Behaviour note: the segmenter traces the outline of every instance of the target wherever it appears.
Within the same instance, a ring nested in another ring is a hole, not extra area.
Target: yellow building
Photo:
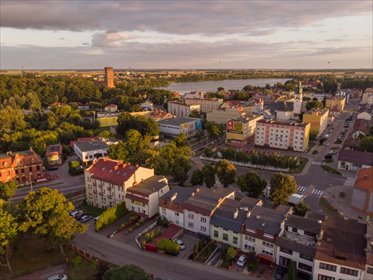
[[[338,97],[328,98],[326,101],[325,107],[329,109],[331,111],[336,112],[340,112],[344,111],[346,103],[346,98],[343,96],[336,96]]]
[[[237,146],[242,146],[246,144],[250,139],[254,137],[256,128],[256,121],[263,119],[263,115],[253,115],[245,116],[245,115],[236,119],[232,119],[227,121],[226,132],[226,143]]]
[[[329,109],[327,108],[323,108],[325,109],[313,109],[303,114],[303,123],[310,123],[311,127],[310,128],[310,132],[315,133],[317,133],[317,135],[321,135],[325,130],[327,127],[328,121]]]

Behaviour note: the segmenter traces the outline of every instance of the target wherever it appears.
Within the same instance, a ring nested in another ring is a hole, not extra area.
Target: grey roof
[[[274,101],[269,104],[269,107],[270,111],[273,115],[276,111],[293,111],[294,105],[294,103],[289,101]]]
[[[298,229],[301,229],[305,231],[319,235],[321,230],[321,225],[318,221],[303,217],[295,215],[289,215],[286,220],[284,225],[294,227]]]
[[[319,220],[324,221],[326,217],[325,215],[320,213],[314,212],[308,212],[305,217],[309,219],[319,221]]]
[[[345,150],[340,150],[339,154],[338,155],[338,161],[342,161],[351,162],[360,166],[360,165],[364,165],[373,166],[373,153],[365,152],[361,151]]]
[[[163,188],[168,185],[168,183],[167,179],[163,176],[154,176],[147,179],[135,186],[128,189],[128,190],[132,190],[145,194],[150,194],[156,192],[157,192]]]
[[[177,186],[175,187],[174,187],[167,193],[163,196],[162,195],[162,199],[166,200],[170,200],[174,195],[175,194],[177,194],[175,199],[172,201],[179,204],[185,202],[191,195],[196,189],[195,187],[191,188]]]
[[[258,230],[262,230],[265,233],[272,235],[276,235],[280,232],[281,228],[281,224],[291,207],[281,205],[274,209],[263,207],[258,206],[254,206],[254,207],[249,218],[246,219],[245,224],[247,228]]]
[[[307,245],[307,246],[292,240],[282,237],[277,237],[276,240],[276,245],[281,247],[284,248],[289,249],[294,251],[299,252],[307,256],[314,258],[316,251],[316,247],[314,247]]]
[[[93,151],[101,149],[108,149],[109,146],[105,143],[101,141],[95,141],[93,142],[75,142],[74,145],[75,145],[83,152]]]
[[[178,126],[182,124],[192,122],[190,121],[194,121],[197,119],[193,118],[181,117],[175,117],[177,118],[173,118],[160,120],[157,122],[160,124],[179,125]]]

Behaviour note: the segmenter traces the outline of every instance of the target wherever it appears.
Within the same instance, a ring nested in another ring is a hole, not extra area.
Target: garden
[[[198,244],[195,245],[193,249],[193,260],[197,262],[205,263],[210,257],[214,252],[217,247],[217,246],[214,241],[213,243],[212,241],[206,243],[206,240],[204,239],[200,239],[198,243]]]
[[[221,258],[222,260],[219,266],[219,268],[221,268],[229,270],[231,266],[233,261],[237,255],[237,249],[231,246],[227,247],[224,247],[221,254]]]

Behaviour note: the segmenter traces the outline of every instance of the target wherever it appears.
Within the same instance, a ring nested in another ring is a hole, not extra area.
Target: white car
[[[74,210],[70,212],[69,215],[73,217],[80,211],[78,210]]]
[[[100,216],[98,216],[94,218],[94,221],[97,222],[99,220]]]
[[[238,258],[237,263],[237,265],[241,267],[244,267],[247,261],[247,256],[243,255],[242,255]]]
[[[67,280],[68,278],[66,274],[54,274],[56,275],[52,275],[47,278],[47,280]]]
[[[184,250],[186,248],[185,245],[182,240],[178,239],[173,240],[180,246],[180,250]]]
[[[330,146],[330,143],[326,143],[326,146]]]

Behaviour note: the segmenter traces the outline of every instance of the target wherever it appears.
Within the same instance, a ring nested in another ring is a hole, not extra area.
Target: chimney
[[[171,200],[172,201],[174,201],[177,197],[177,193],[176,193],[172,195]]]
[[[238,215],[238,211],[239,212],[237,208],[236,208],[235,212],[233,214],[233,219],[237,219]]]

